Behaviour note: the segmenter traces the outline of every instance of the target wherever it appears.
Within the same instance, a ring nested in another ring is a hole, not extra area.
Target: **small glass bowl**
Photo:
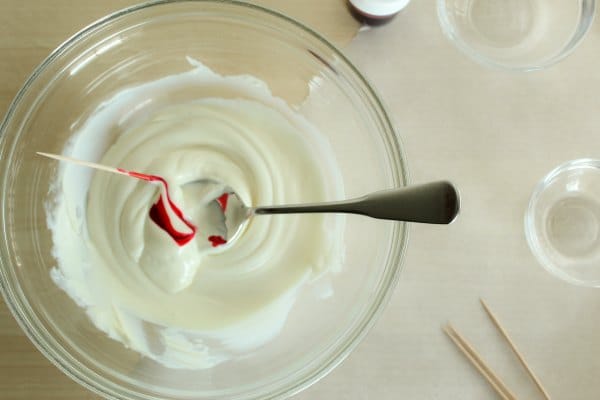
[[[571,53],[590,28],[595,12],[595,0],[563,0],[559,1],[539,0],[437,0],[438,17],[444,34],[461,50],[474,60],[487,66],[518,71],[531,71],[545,68],[561,60]]]
[[[571,283],[600,288],[600,160],[586,159],[579,159],[561,165],[549,173],[537,186],[531,198],[525,217],[525,232],[530,248],[542,266],[554,275]]]

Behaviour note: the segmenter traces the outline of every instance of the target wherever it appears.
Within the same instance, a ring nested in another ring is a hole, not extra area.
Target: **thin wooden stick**
[[[484,309],[494,324],[508,343],[521,364],[525,369],[537,387],[543,395],[546,400],[550,400],[550,396],[543,386],[540,381],[534,373],[512,340],[495,315],[491,310],[484,300],[480,298],[480,301]]]
[[[49,158],[73,163],[91,168],[121,175],[130,176],[129,171],[99,164],[86,161],[80,160],[66,156],[58,155],[49,153],[39,152],[35,152],[39,155],[44,156]]]
[[[515,396],[501,380],[486,364],[476,351],[463,336],[462,336],[453,328],[451,324],[449,324],[443,328],[445,332],[455,344],[484,377],[502,398],[504,400],[516,400]]]

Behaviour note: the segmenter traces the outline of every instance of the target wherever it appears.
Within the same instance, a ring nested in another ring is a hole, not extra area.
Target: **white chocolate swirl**
[[[162,176],[169,182],[171,197],[200,231],[195,239],[181,247],[149,218],[149,209],[158,197],[158,187],[148,182],[100,172],[91,175],[75,170],[82,167],[62,165],[56,178],[56,197],[49,207],[49,220],[58,267],[51,272],[55,281],[84,308],[97,327],[142,354],[173,368],[207,368],[265,343],[281,329],[299,288],[305,283],[341,265],[343,217],[332,215],[307,215],[263,216],[252,219],[243,234],[230,245],[212,248],[206,238],[206,232],[218,229],[218,222],[204,221],[196,194],[186,183],[206,178],[229,184],[247,205],[295,203],[343,198],[343,190],[331,148],[315,129],[281,102],[271,96],[263,83],[251,77],[223,78],[198,65],[193,71],[128,90],[125,97],[130,103],[154,90],[165,90],[165,81],[171,85],[195,84],[226,85],[243,89],[258,99],[210,97],[162,108],[120,135],[101,151],[90,147],[102,142],[97,136],[109,131],[106,116],[124,106],[117,95],[93,116],[64,152],[72,156],[140,172]],[[100,160],[88,158],[93,153],[101,155]]]

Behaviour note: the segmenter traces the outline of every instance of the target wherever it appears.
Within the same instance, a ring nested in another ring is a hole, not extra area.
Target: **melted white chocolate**
[[[252,219],[243,233],[231,244],[213,248],[206,239],[207,234],[220,231],[223,221],[206,221],[202,196],[184,184],[200,179],[211,179],[229,185],[247,205],[262,205],[338,199],[344,196],[331,148],[319,133],[281,101],[272,97],[263,83],[251,77],[222,77],[197,64],[195,70],[126,90],[104,104],[73,138],[63,153],[79,158],[163,177],[168,181],[170,197],[199,229],[195,239],[182,247],[149,218],[149,209],[157,200],[159,187],[147,182],[101,172],[82,171],[80,166],[62,164],[56,177],[55,197],[48,204],[48,222],[52,233],[57,267],[52,272],[53,278],[87,313],[97,327],[141,354],[172,368],[208,368],[264,344],[279,332],[301,286],[341,264],[343,217],[331,215],[305,215],[263,216]],[[108,127],[119,115],[142,101],[150,93],[182,85],[207,85],[224,85],[245,93],[245,98],[206,98],[162,108],[137,123],[116,138],[108,138]]]

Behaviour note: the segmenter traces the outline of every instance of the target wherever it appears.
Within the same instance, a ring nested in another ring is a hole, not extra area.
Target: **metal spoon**
[[[203,214],[205,219],[213,217],[219,221],[226,234],[225,238],[228,243],[242,231],[245,222],[255,215],[300,213],[353,213],[381,219],[437,224],[450,224],[459,213],[459,195],[454,186],[446,181],[434,182],[375,192],[355,199],[334,202],[270,206],[247,207],[235,192],[221,183],[208,179],[202,179],[186,184],[187,194],[192,199],[191,204],[203,198],[202,202],[207,209]],[[147,175],[136,172],[75,159],[66,156],[37,152],[39,155],[113,173],[146,180]]]
[[[449,224],[454,220],[459,211],[459,194],[453,185],[445,180],[418,185],[414,185],[401,188],[379,191],[354,199],[333,202],[251,207],[246,206],[236,193],[230,189],[221,192],[214,198],[222,206],[218,208],[224,215],[228,241],[232,240],[240,231],[247,220],[258,215],[304,213],[345,213],[358,214],[380,219],[436,224]],[[214,181],[202,180],[193,183],[214,184]]]

